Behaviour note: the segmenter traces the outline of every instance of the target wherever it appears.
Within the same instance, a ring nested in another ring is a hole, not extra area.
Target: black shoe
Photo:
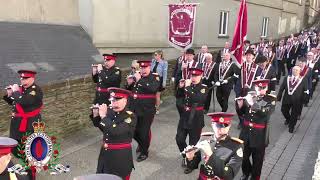
[[[289,127],[289,133],[293,133],[294,129],[294,127]]]
[[[141,162],[147,159],[148,157],[148,155],[142,154],[140,154],[137,159],[137,162]]]
[[[303,107],[308,107],[308,103],[303,105],[305,106]]]
[[[240,180],[248,180],[249,178],[249,176],[247,175],[242,175],[240,178]]]
[[[185,158],[183,158],[181,163],[181,167],[186,168],[186,162]]]
[[[290,123],[286,120],[284,123],[284,125],[288,125]]]
[[[192,172],[194,169],[190,168],[187,168],[184,170],[184,174],[188,174]]]

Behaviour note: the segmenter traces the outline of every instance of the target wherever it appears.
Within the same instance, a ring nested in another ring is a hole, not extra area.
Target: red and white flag
[[[239,10],[236,24],[234,32],[233,41],[231,50],[234,51],[234,54],[233,54],[236,58],[240,66],[242,62],[243,45],[244,40],[245,41],[247,34],[247,22],[248,24],[247,17],[247,9],[246,0],[242,0],[240,5],[240,9]]]
[[[168,40],[170,45],[176,48],[181,50],[185,50],[191,47],[193,42],[194,29],[195,25],[196,8],[195,4],[182,3],[184,4],[169,4],[169,17],[168,36]]]

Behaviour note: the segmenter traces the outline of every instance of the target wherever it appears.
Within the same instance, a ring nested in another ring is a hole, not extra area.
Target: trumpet
[[[195,150],[196,152],[200,150],[201,147],[204,142],[207,142],[211,144],[215,144],[216,141],[217,143],[217,139],[215,137],[213,132],[203,132],[202,134],[201,132],[201,137],[206,137],[210,139],[204,139],[206,140],[200,139],[197,143],[197,144],[190,147],[191,148],[186,148],[185,150],[180,153],[180,155],[184,155],[190,152]],[[223,137],[219,138],[220,139]]]

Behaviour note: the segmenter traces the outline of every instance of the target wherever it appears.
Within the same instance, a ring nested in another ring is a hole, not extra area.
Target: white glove
[[[218,81],[216,82],[215,83],[216,86],[220,86],[222,84]]]
[[[228,80],[223,80],[223,84],[227,84],[228,82]]]
[[[171,79],[172,82],[175,82],[175,78],[173,76]]]

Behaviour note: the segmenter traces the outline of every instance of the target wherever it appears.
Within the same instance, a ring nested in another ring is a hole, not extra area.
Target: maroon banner
[[[195,24],[196,6],[195,4],[169,4],[169,21],[168,38],[169,44],[174,47],[178,49],[183,50],[187,49],[191,47],[193,43],[193,37]]]

